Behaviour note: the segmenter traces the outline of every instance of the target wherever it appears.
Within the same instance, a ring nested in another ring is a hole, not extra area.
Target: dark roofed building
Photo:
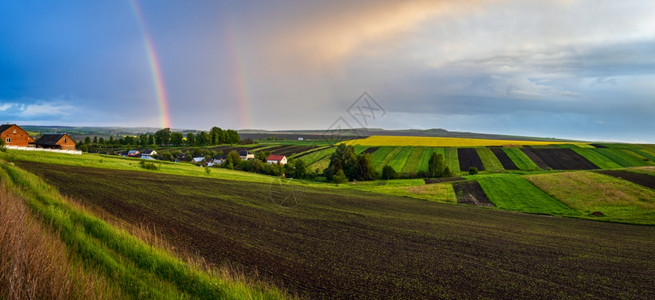
[[[44,134],[35,143],[37,148],[61,149],[62,150],[75,150],[76,148],[75,141],[66,134]]]

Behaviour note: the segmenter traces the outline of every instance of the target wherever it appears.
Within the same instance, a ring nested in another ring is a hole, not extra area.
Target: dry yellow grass
[[[535,145],[573,144],[569,142],[531,141],[507,140],[479,139],[461,138],[427,137],[395,136],[371,136],[366,138],[347,141],[345,143],[349,145],[380,146],[414,146],[437,147],[471,147],[488,146]],[[587,144],[579,144],[583,145]]]
[[[64,243],[58,239],[58,233],[43,227],[40,221],[34,218],[21,198],[6,190],[5,184],[0,184],[0,299],[105,299],[113,299],[119,296],[107,291],[105,279],[94,272],[85,272],[80,265],[72,261]]]

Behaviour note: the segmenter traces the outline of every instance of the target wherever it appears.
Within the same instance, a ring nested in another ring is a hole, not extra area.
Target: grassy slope
[[[432,155],[432,153],[436,152],[438,154],[445,155],[444,148],[425,148],[420,159],[418,170],[419,171],[427,171],[428,169],[428,164],[429,160]]]
[[[493,175],[479,176],[478,181],[489,199],[499,208],[532,213],[536,213],[573,216],[578,215],[578,213],[542,191],[529,182],[518,175],[507,174],[501,175]]]
[[[538,298],[546,295],[559,298],[651,298],[655,296],[655,238],[655,227],[638,226],[519,214],[498,210],[429,202],[342,189],[306,189],[301,204],[292,208],[279,207],[270,201],[268,194],[269,186],[258,183],[198,178],[142,172],[131,172],[55,166],[34,166],[35,170],[41,172],[63,191],[94,206],[99,204],[118,217],[152,223],[163,232],[183,232],[178,245],[200,251],[211,262],[219,262],[226,258],[237,263],[256,266],[267,275],[284,280],[285,286],[309,292],[309,297],[350,298]],[[141,206],[148,208],[136,214]]]
[[[372,153],[372,158],[373,164],[376,168],[381,165],[389,154],[395,148],[393,147],[381,147],[376,150],[376,151]]]
[[[414,173],[418,172],[421,161],[422,156],[426,148],[422,147],[414,147],[405,164],[405,165],[402,170],[403,173]]]
[[[504,169],[501,163],[495,155],[489,148],[485,147],[477,147],[476,150],[485,168],[485,170],[490,171],[504,170]]]
[[[590,172],[567,172],[563,173],[531,175],[525,177],[545,192],[586,216],[590,218],[611,221],[644,224],[655,224],[655,191],[643,187],[633,183],[609,176]],[[606,216],[598,217],[590,216],[590,214],[597,211],[601,212]]]
[[[368,182],[358,182],[357,184],[349,185],[348,188],[377,193],[381,193],[398,196],[408,197],[432,201],[455,203],[456,201],[456,197],[452,185],[448,183],[438,184],[424,184],[424,179],[405,179],[401,180],[382,181]]]
[[[445,154],[445,160],[447,165],[450,169],[451,171],[456,172],[460,172],[458,155],[457,148],[451,147],[449,148],[445,148],[444,152]]]
[[[605,169],[619,168],[622,166],[596,151],[598,149],[580,148],[573,148],[572,150],[584,157],[591,162],[600,168]]]
[[[73,206],[53,188],[49,186],[36,176],[2,162],[0,176],[5,183],[15,187],[32,211],[59,233],[62,240],[83,263],[86,267],[93,268],[108,278],[126,297],[163,299],[164,298],[221,298],[228,297],[239,298],[266,297],[281,298],[283,294],[273,289],[262,290],[256,287],[250,287],[240,282],[235,282],[199,271],[171,255],[163,249],[154,248],[121,230],[117,229],[88,213]]]
[[[635,167],[647,165],[645,162],[629,154],[622,151],[622,149],[604,148],[596,149],[598,152],[610,159],[618,164],[623,167]]]
[[[388,164],[390,166],[394,168],[397,172],[401,172],[408,158],[412,152],[413,151],[413,147],[408,146],[406,147],[402,147],[402,148],[394,157]]]
[[[322,159],[331,155],[335,150],[333,147],[328,147],[328,148],[311,153],[301,157],[299,159],[304,161],[307,165],[309,165]]]
[[[520,170],[540,170],[540,168],[524,153],[518,148],[503,148],[503,150]]]
[[[375,156],[374,159],[374,167],[375,165],[377,171],[381,171],[384,166],[389,164],[402,150],[405,147],[391,147],[390,151],[387,154],[379,163],[380,164],[375,164]]]

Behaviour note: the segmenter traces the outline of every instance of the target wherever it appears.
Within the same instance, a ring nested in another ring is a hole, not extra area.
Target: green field
[[[372,153],[372,157],[373,165],[377,168],[381,165],[383,164],[386,159],[395,148],[396,147],[381,147],[376,150],[376,151]]]
[[[632,155],[627,153],[623,149],[603,148],[599,148],[601,149],[596,149],[598,152],[620,165],[622,167],[633,167],[644,166],[648,164],[644,161],[639,159]]]
[[[438,154],[445,155],[444,148],[425,148],[420,159],[419,168],[418,166],[418,171],[427,171],[428,169],[428,164],[429,160],[433,153],[437,152],[436,153]]]
[[[326,188],[307,187],[303,190],[287,189],[277,181],[263,183],[196,176],[180,176],[151,172],[104,169],[16,161],[17,165],[37,174],[62,193],[95,210],[101,210],[124,222],[154,227],[174,246],[197,254],[211,264],[220,265],[227,263],[243,268],[246,276],[258,274],[272,283],[281,283],[291,292],[310,298],[493,298],[538,298],[544,295],[560,298],[651,298],[655,293],[655,239],[655,227],[618,224],[508,212],[503,210],[439,203],[376,193],[374,187],[407,192],[413,187],[422,186],[426,194],[441,193],[447,197],[449,184],[418,185],[418,180],[368,182],[358,190],[355,184]],[[164,264],[138,266],[125,261],[116,265],[129,271],[117,274],[137,277],[135,284],[170,273]],[[109,247],[119,254],[124,251],[113,235],[99,235],[98,247]],[[178,285],[144,285],[156,297]],[[79,236],[95,235],[94,227],[79,223]],[[299,197],[294,206],[282,206],[279,201],[289,194]],[[151,261],[149,252],[139,254],[144,261]],[[241,296],[241,298],[274,298],[274,296]],[[56,212],[63,209],[43,204]],[[64,210],[62,216],[75,216]],[[545,176],[554,176],[567,173],[552,173]]]
[[[405,164],[405,165],[402,170],[403,173],[417,173],[419,169],[419,164],[420,166],[422,156],[426,148],[422,147],[414,147]]]
[[[518,175],[507,174],[495,175],[480,176],[477,180],[480,184],[488,198],[499,208],[532,213],[573,216],[578,215],[578,213],[542,191],[526,180]]]
[[[644,224],[655,224],[655,191],[630,182],[609,176],[591,172],[581,171],[579,172],[572,172],[549,174],[531,175],[525,176],[528,180],[547,193],[588,218],[611,221]],[[600,212],[603,216],[591,216],[595,212]]]
[[[332,147],[328,147],[328,148],[311,153],[298,158],[299,159],[303,161],[308,165],[309,165],[331,155],[336,150]]]
[[[450,169],[451,171],[456,172],[460,172],[459,161],[458,155],[457,148],[449,147],[451,148],[445,148],[444,152],[445,154],[445,160],[447,165]],[[468,170],[463,170],[466,171]]]
[[[408,147],[402,147],[400,151],[395,155],[391,161],[389,161],[388,165],[392,167],[395,171],[400,172],[402,171],[405,164],[407,160],[412,152],[413,151],[414,147],[406,146]]]
[[[476,150],[485,168],[485,170],[489,171],[493,171],[504,170],[504,168],[501,163],[495,155],[489,148],[485,147],[477,147]]]
[[[621,165],[620,165],[607,157],[598,152],[597,149],[581,148],[576,148],[572,150],[584,157],[591,162],[600,168],[604,169],[621,168]]]
[[[524,153],[518,148],[502,148],[503,150],[520,170],[528,171],[539,170],[541,169]]]

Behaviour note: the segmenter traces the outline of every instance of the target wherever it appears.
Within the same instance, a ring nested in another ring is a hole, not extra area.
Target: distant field
[[[482,161],[485,170],[492,171],[504,170],[504,167],[496,156],[489,148],[485,147],[477,147],[476,150],[479,156]]]
[[[540,168],[525,154],[518,148],[501,148],[509,157],[520,170],[540,170]]]
[[[566,144],[570,144],[570,142],[555,142],[533,141],[505,140],[482,139],[460,138],[425,137],[398,136],[371,136],[364,139],[357,139],[344,142],[349,145],[385,146],[413,146],[436,147],[469,147],[492,146],[515,145],[545,145]]]
[[[426,148],[422,147],[413,147],[413,149],[408,158],[402,170],[403,173],[411,173],[411,172],[415,173],[419,171],[419,166],[421,163],[421,159],[424,152]]]
[[[597,153],[597,149],[576,148],[572,150],[581,155],[591,162],[599,167],[604,169],[613,168],[619,168],[622,166],[605,156],[598,152]]]
[[[414,148],[415,147],[410,147],[406,146],[408,147],[402,147],[401,149],[393,158],[388,164],[390,166],[397,172],[401,172],[407,160],[412,152]]]
[[[648,163],[633,156],[627,153],[622,149],[605,148],[601,149],[595,149],[600,153],[618,164],[622,167],[633,167],[644,166],[648,165]]]
[[[123,221],[155,229],[173,246],[195,253],[212,265],[228,264],[243,268],[246,276],[258,274],[272,283],[309,298],[541,298],[545,295],[555,298],[632,298],[647,299],[655,297],[655,227],[628,225],[522,214],[500,210],[431,202],[342,188],[305,188],[297,207],[281,207],[271,200],[271,183],[263,183],[172,175],[150,172],[103,169],[73,166],[18,162],[18,166],[25,168],[43,178],[64,194],[77,200],[90,209],[100,209]],[[449,184],[433,184],[420,187],[418,192],[447,194]],[[372,182],[367,185],[393,189],[396,183]],[[92,227],[78,226],[79,234],[93,234]],[[411,189],[415,181],[398,181],[402,189]],[[553,190],[566,190],[566,185],[556,185]]]
[[[525,176],[528,180],[547,193],[572,208],[591,218],[602,220],[648,224],[655,224],[655,191],[624,180],[596,173],[580,171],[563,173],[532,175]],[[602,216],[590,216],[595,212],[601,212]]]
[[[529,182],[518,175],[506,174],[501,175],[494,175],[480,176],[478,181],[487,196],[497,207],[506,209],[526,212],[559,215],[568,215],[573,216],[578,214],[577,212],[542,191]]]

